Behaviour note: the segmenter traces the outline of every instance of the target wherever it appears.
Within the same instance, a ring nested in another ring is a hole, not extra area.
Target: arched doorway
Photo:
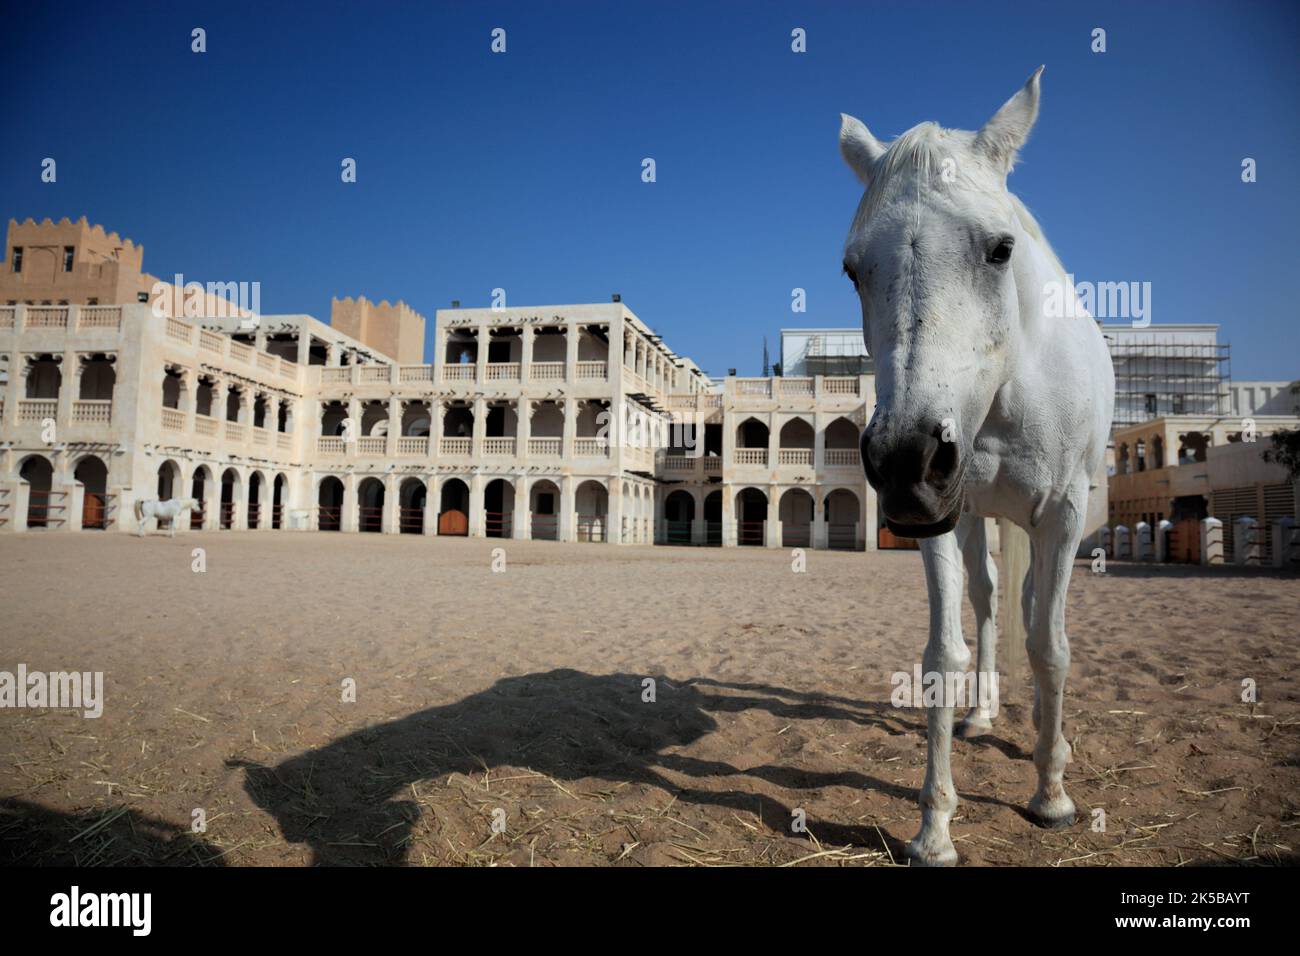
[[[664,501],[665,536],[664,543],[671,545],[689,545],[692,541],[692,528],[695,517],[695,498],[690,492],[679,489],[669,494]]]
[[[26,521],[26,528],[46,528],[57,521],[58,506],[52,491],[53,467],[47,459],[39,455],[32,455],[22,462],[19,473],[22,480],[28,483],[28,503]]]
[[[594,480],[586,480],[579,485],[575,493],[575,504],[577,529],[577,540],[589,542],[607,542],[608,514],[608,492],[602,483]]]
[[[357,494],[358,508],[358,530],[362,532],[379,533],[383,528],[383,513],[385,498],[385,489],[382,481],[372,476],[363,480],[359,486]]]
[[[781,523],[783,547],[798,547],[807,548],[812,546],[812,529],[815,500],[807,490],[800,488],[791,488],[782,495],[779,504],[779,514]]]
[[[766,494],[753,487],[744,489],[736,496],[735,517],[737,525],[737,544],[743,546],[764,546],[765,538],[768,500]]]
[[[84,530],[103,530],[108,528],[107,467],[101,459],[91,454],[80,460],[74,470],[74,479],[83,486],[83,502],[81,525]]]
[[[427,496],[427,488],[422,480],[412,477],[404,480],[399,489],[399,533],[422,534],[424,530],[425,511]]]
[[[714,490],[705,497],[703,510],[705,523],[706,536],[705,543],[709,546],[721,546],[723,542],[722,522],[723,516],[723,495],[721,490]]]
[[[452,536],[468,536],[469,489],[465,482],[457,478],[451,478],[442,483],[438,524],[438,534]]]
[[[277,474],[274,480],[271,517],[271,528],[277,530],[283,528],[284,520],[284,514],[287,502],[287,477],[283,474]]]
[[[234,469],[228,468],[222,474],[220,499],[219,528],[223,530],[229,530],[234,527],[236,516],[236,505],[240,483],[239,475]]]
[[[193,474],[190,495],[197,503],[190,513],[190,530],[200,530],[204,527],[208,506],[208,494],[210,483],[210,474],[206,466],[199,466]]]
[[[510,538],[513,532],[513,517],[515,494],[513,485],[504,479],[498,478],[485,485],[483,496],[484,500],[485,533],[487,537]]]
[[[264,478],[260,472],[254,470],[249,479],[247,510],[247,529],[258,529],[262,516],[262,499],[265,482]]]
[[[827,528],[827,547],[833,549],[856,550],[858,546],[858,527],[861,511],[861,503],[856,493],[847,489],[840,488],[832,491],[826,496],[824,503]]]
[[[530,491],[531,537],[536,540],[559,540],[559,527],[560,495],[558,487],[550,480],[544,479],[533,483]]]
[[[811,467],[814,463],[815,431],[812,425],[803,418],[793,418],[783,425],[779,434],[779,465]]]
[[[175,462],[169,459],[160,464],[158,471],[157,496],[159,501],[166,501],[180,496],[181,480],[180,466]]]
[[[341,522],[344,493],[344,487],[342,481],[334,476],[327,476],[320,481],[318,489],[318,530],[325,531],[341,531]]]

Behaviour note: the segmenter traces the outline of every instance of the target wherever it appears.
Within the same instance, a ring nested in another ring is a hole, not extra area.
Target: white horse
[[[1099,473],[1112,416],[1114,373],[1100,329],[1084,309],[1059,308],[1075,292],[1035,220],[1006,187],[1007,175],[1038,114],[1040,69],[977,133],[920,124],[885,146],[859,120],[842,115],[840,147],[848,164],[867,188],[845,243],[844,269],[860,296],[866,342],[876,364],[877,407],[861,439],[863,465],[891,531],[920,541],[930,605],[929,639],[922,659],[925,674],[962,675],[971,659],[960,630],[964,564],[977,620],[979,680],[995,673],[995,567],[988,553],[983,516],[1003,517],[1026,531],[1031,549],[1023,599],[1028,655],[1035,679],[1037,791],[1028,804],[1031,816],[1048,827],[1072,825],[1076,808],[1062,785],[1070,748],[1061,731],[1063,688],[1071,659],[1063,619],[1069,577],[1084,528],[1091,477]],[[907,853],[919,864],[950,865],[958,861],[948,825],[957,803],[950,767],[954,698],[928,710],[928,766],[920,797],[922,824]],[[965,737],[989,730],[989,714],[975,706],[957,729]],[[1018,529],[1004,541],[1004,555],[1025,537]]]
[[[197,499],[190,498],[185,499],[171,499],[163,501],[156,499],[143,499],[137,500],[134,507],[138,530],[136,536],[144,537],[146,522],[151,518],[155,519],[156,528],[161,529],[162,521],[169,520],[170,536],[174,538],[180,514],[184,513],[188,515],[191,510],[198,507]]]

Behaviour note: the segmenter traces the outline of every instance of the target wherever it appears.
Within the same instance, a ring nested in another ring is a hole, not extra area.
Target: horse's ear
[[[1040,87],[1039,79],[1044,67],[1040,66],[1031,76],[1023,87],[1002,106],[977,134],[975,145],[1004,173],[1010,172],[1015,161],[1017,152],[1025,143],[1038,114]]]
[[[860,120],[846,114],[841,114],[841,127],[839,139],[841,154],[846,162],[864,186],[869,186],[872,173],[876,162],[887,149],[877,140]]]

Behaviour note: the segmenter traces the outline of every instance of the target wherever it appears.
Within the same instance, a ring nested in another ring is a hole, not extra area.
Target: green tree
[[[1287,469],[1290,480],[1295,481],[1300,481],[1300,429],[1275,431],[1271,436],[1272,448],[1263,452],[1263,459],[1268,462],[1280,465]]]

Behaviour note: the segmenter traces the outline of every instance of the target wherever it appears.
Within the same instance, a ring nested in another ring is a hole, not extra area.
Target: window
[[[63,272],[72,272],[75,249],[73,246],[65,246],[63,252]]]
[[[1147,393],[1145,396],[1145,409],[1147,414],[1154,415],[1157,413],[1157,396],[1152,393]]]
[[[148,303],[149,299],[149,292],[137,292],[137,301],[141,303]]]
[[[12,270],[15,274],[21,273],[22,269],[23,251],[22,247],[13,247]]]
[[[98,301],[99,301],[97,297],[92,297],[87,299],[87,305],[98,305]]]

